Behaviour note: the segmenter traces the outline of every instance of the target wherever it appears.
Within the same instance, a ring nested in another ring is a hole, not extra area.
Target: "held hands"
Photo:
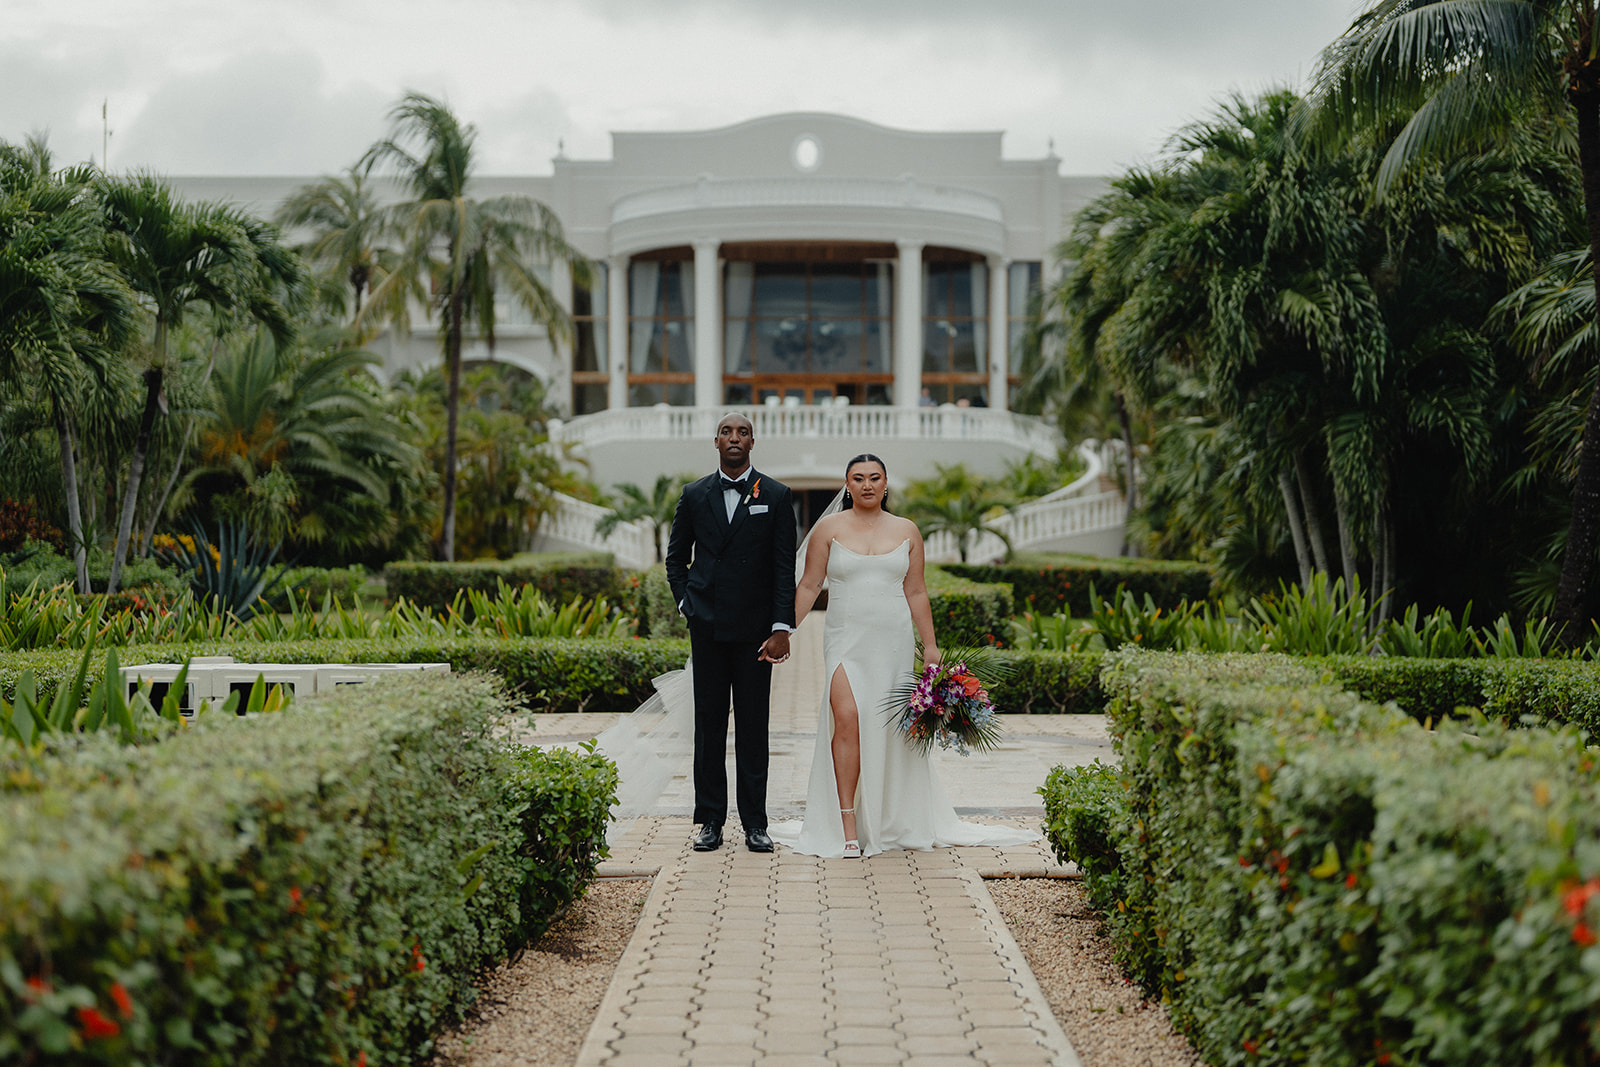
[[[759,649],[758,660],[776,664],[788,659],[790,654],[790,635],[788,631],[778,630],[772,633]]]

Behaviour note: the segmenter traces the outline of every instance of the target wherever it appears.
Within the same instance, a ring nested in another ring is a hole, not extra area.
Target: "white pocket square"
[[[751,505],[748,510],[750,515],[763,514],[769,510],[769,505],[761,505]]]

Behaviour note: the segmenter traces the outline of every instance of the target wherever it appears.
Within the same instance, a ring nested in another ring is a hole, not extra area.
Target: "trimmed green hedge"
[[[629,577],[633,585],[630,612],[639,622],[641,637],[688,639],[687,623],[678,610],[668,583],[664,564],[657,564],[641,572],[632,572]]]
[[[284,587],[293,591],[297,599],[309,598],[315,606],[320,607],[325,597],[330,595],[348,608],[356,605],[362,588],[370,575],[360,564],[342,568],[326,568],[313,566],[288,568],[284,576]]]
[[[935,633],[942,646],[995,646],[1003,643],[1008,632],[1007,621],[1012,613],[1012,589],[1003,583],[977,582],[951,573],[946,565],[929,565],[924,569]]]
[[[1109,597],[1120,584],[1141,600],[1147,593],[1159,608],[1169,609],[1210,598],[1213,575],[1204,565],[1190,562],[1065,554],[1020,554],[1001,564],[941,564],[947,572],[976,582],[1008,582],[1013,590],[1015,612],[1030,611],[1047,615],[1063,611],[1071,617],[1084,617],[1090,614],[1089,591],[1091,583],[1102,597]]]
[[[1373,702],[1393,701],[1418,721],[1438,720],[1456,715],[1459,707],[1478,707],[1491,718],[1503,719],[1515,726],[1525,721],[1576,724],[1600,738],[1600,664],[1579,661],[1528,659],[1419,659],[1395,657],[1330,657],[1313,661],[1344,687]]]
[[[1104,711],[1105,697],[1100,680],[1102,655],[1097,653],[1065,653],[1006,650],[997,655],[1013,665],[1015,674],[988,687],[998,711],[1005,713],[1033,713],[1097,714]]]
[[[614,767],[594,754],[508,750],[494,730],[506,707],[500,690],[487,679],[432,675],[354,688],[280,713],[242,718],[214,716],[146,748],[124,747],[95,734],[30,762],[0,754],[0,1008],[0,1060],[10,1063],[401,1064],[428,1063],[434,1033],[469,1002],[475,973],[538,935],[593,876],[616,783]]]
[[[560,603],[603,596],[615,604],[627,594],[627,582],[610,553],[553,553],[521,556],[505,561],[478,561],[455,563],[407,561],[388,564],[382,572],[390,602],[403,597],[422,607],[440,611],[451,604],[459,591],[470,589],[493,594],[502,580],[512,587],[532,586],[549,600]]]
[[[1275,656],[1213,656],[1117,653],[1102,674],[1122,762],[1123,808],[1098,817],[1114,847],[1093,848],[1094,801],[1085,783],[1054,775],[1045,798],[1054,846],[1067,857],[1084,851],[1097,898],[1115,901],[1106,911],[1120,960],[1151,994],[1169,1000],[1174,1018],[1210,1064],[1544,1064],[1593,1062],[1600,1048],[1593,1021],[1600,985],[1600,773],[1579,729],[1513,729],[1480,717],[1424,729],[1412,716],[1341,690],[1318,664]],[[1575,672],[1546,670],[1498,674],[1502,690],[1529,707],[1553,705]],[[1084,824],[1076,835],[1063,829],[1074,812]]]
[[[651,678],[682,667],[689,654],[688,641],[620,639],[547,640],[487,636],[471,638],[353,639],[263,643],[204,642],[155,646],[131,646],[117,651],[123,666],[157,662],[180,662],[199,655],[229,655],[242,662],[310,663],[449,662],[455,671],[484,670],[499,675],[524,706],[535,711],[631,711],[654,691]],[[83,656],[81,651],[53,650],[8,654],[0,664],[0,693],[11,699],[21,672],[34,670],[41,695],[52,694],[59,679],[69,676]]]

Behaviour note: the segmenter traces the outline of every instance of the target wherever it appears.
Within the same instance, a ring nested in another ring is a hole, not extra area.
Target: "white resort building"
[[[650,485],[659,474],[710,470],[715,422],[728,409],[746,410],[756,423],[755,465],[799,490],[802,524],[839,486],[848,456],[866,450],[883,456],[895,481],[929,477],[937,464],[961,463],[991,475],[1030,453],[1053,457],[1063,443],[1048,424],[1008,411],[1018,375],[1012,361],[1029,296],[1055,269],[1050,257],[1077,210],[1107,187],[1103,178],[1061,176],[1059,158],[1003,159],[1000,132],[911,132],[828,113],[774,115],[715,130],[613,134],[612,159],[554,159],[551,176],[479,178],[474,195],[525,194],[547,204],[562,220],[569,241],[596,264],[590,286],[577,286],[560,264],[548,279],[575,318],[575,343],[558,347],[509,302],[500,315],[495,348],[469,343],[466,360],[509,363],[539,377],[564,415],[551,436],[573,448],[599,483]],[[1089,477],[1053,496],[1055,518],[1011,531],[1016,546],[1116,552],[1121,544],[1121,498],[1103,492],[1097,457]],[[306,178],[189,178],[174,182],[188,196],[237,201],[267,215]],[[424,325],[406,337],[381,336],[374,346],[389,373],[438,362],[438,336]],[[592,515],[571,506],[544,533],[549,545],[592,543]],[[608,545],[629,558],[649,547],[624,546],[626,530]]]

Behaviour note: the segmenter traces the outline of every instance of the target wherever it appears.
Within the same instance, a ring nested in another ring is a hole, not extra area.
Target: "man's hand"
[[[790,635],[788,631],[779,630],[773,632],[760,648],[758,656],[759,660],[776,664],[788,659],[790,654]]]

